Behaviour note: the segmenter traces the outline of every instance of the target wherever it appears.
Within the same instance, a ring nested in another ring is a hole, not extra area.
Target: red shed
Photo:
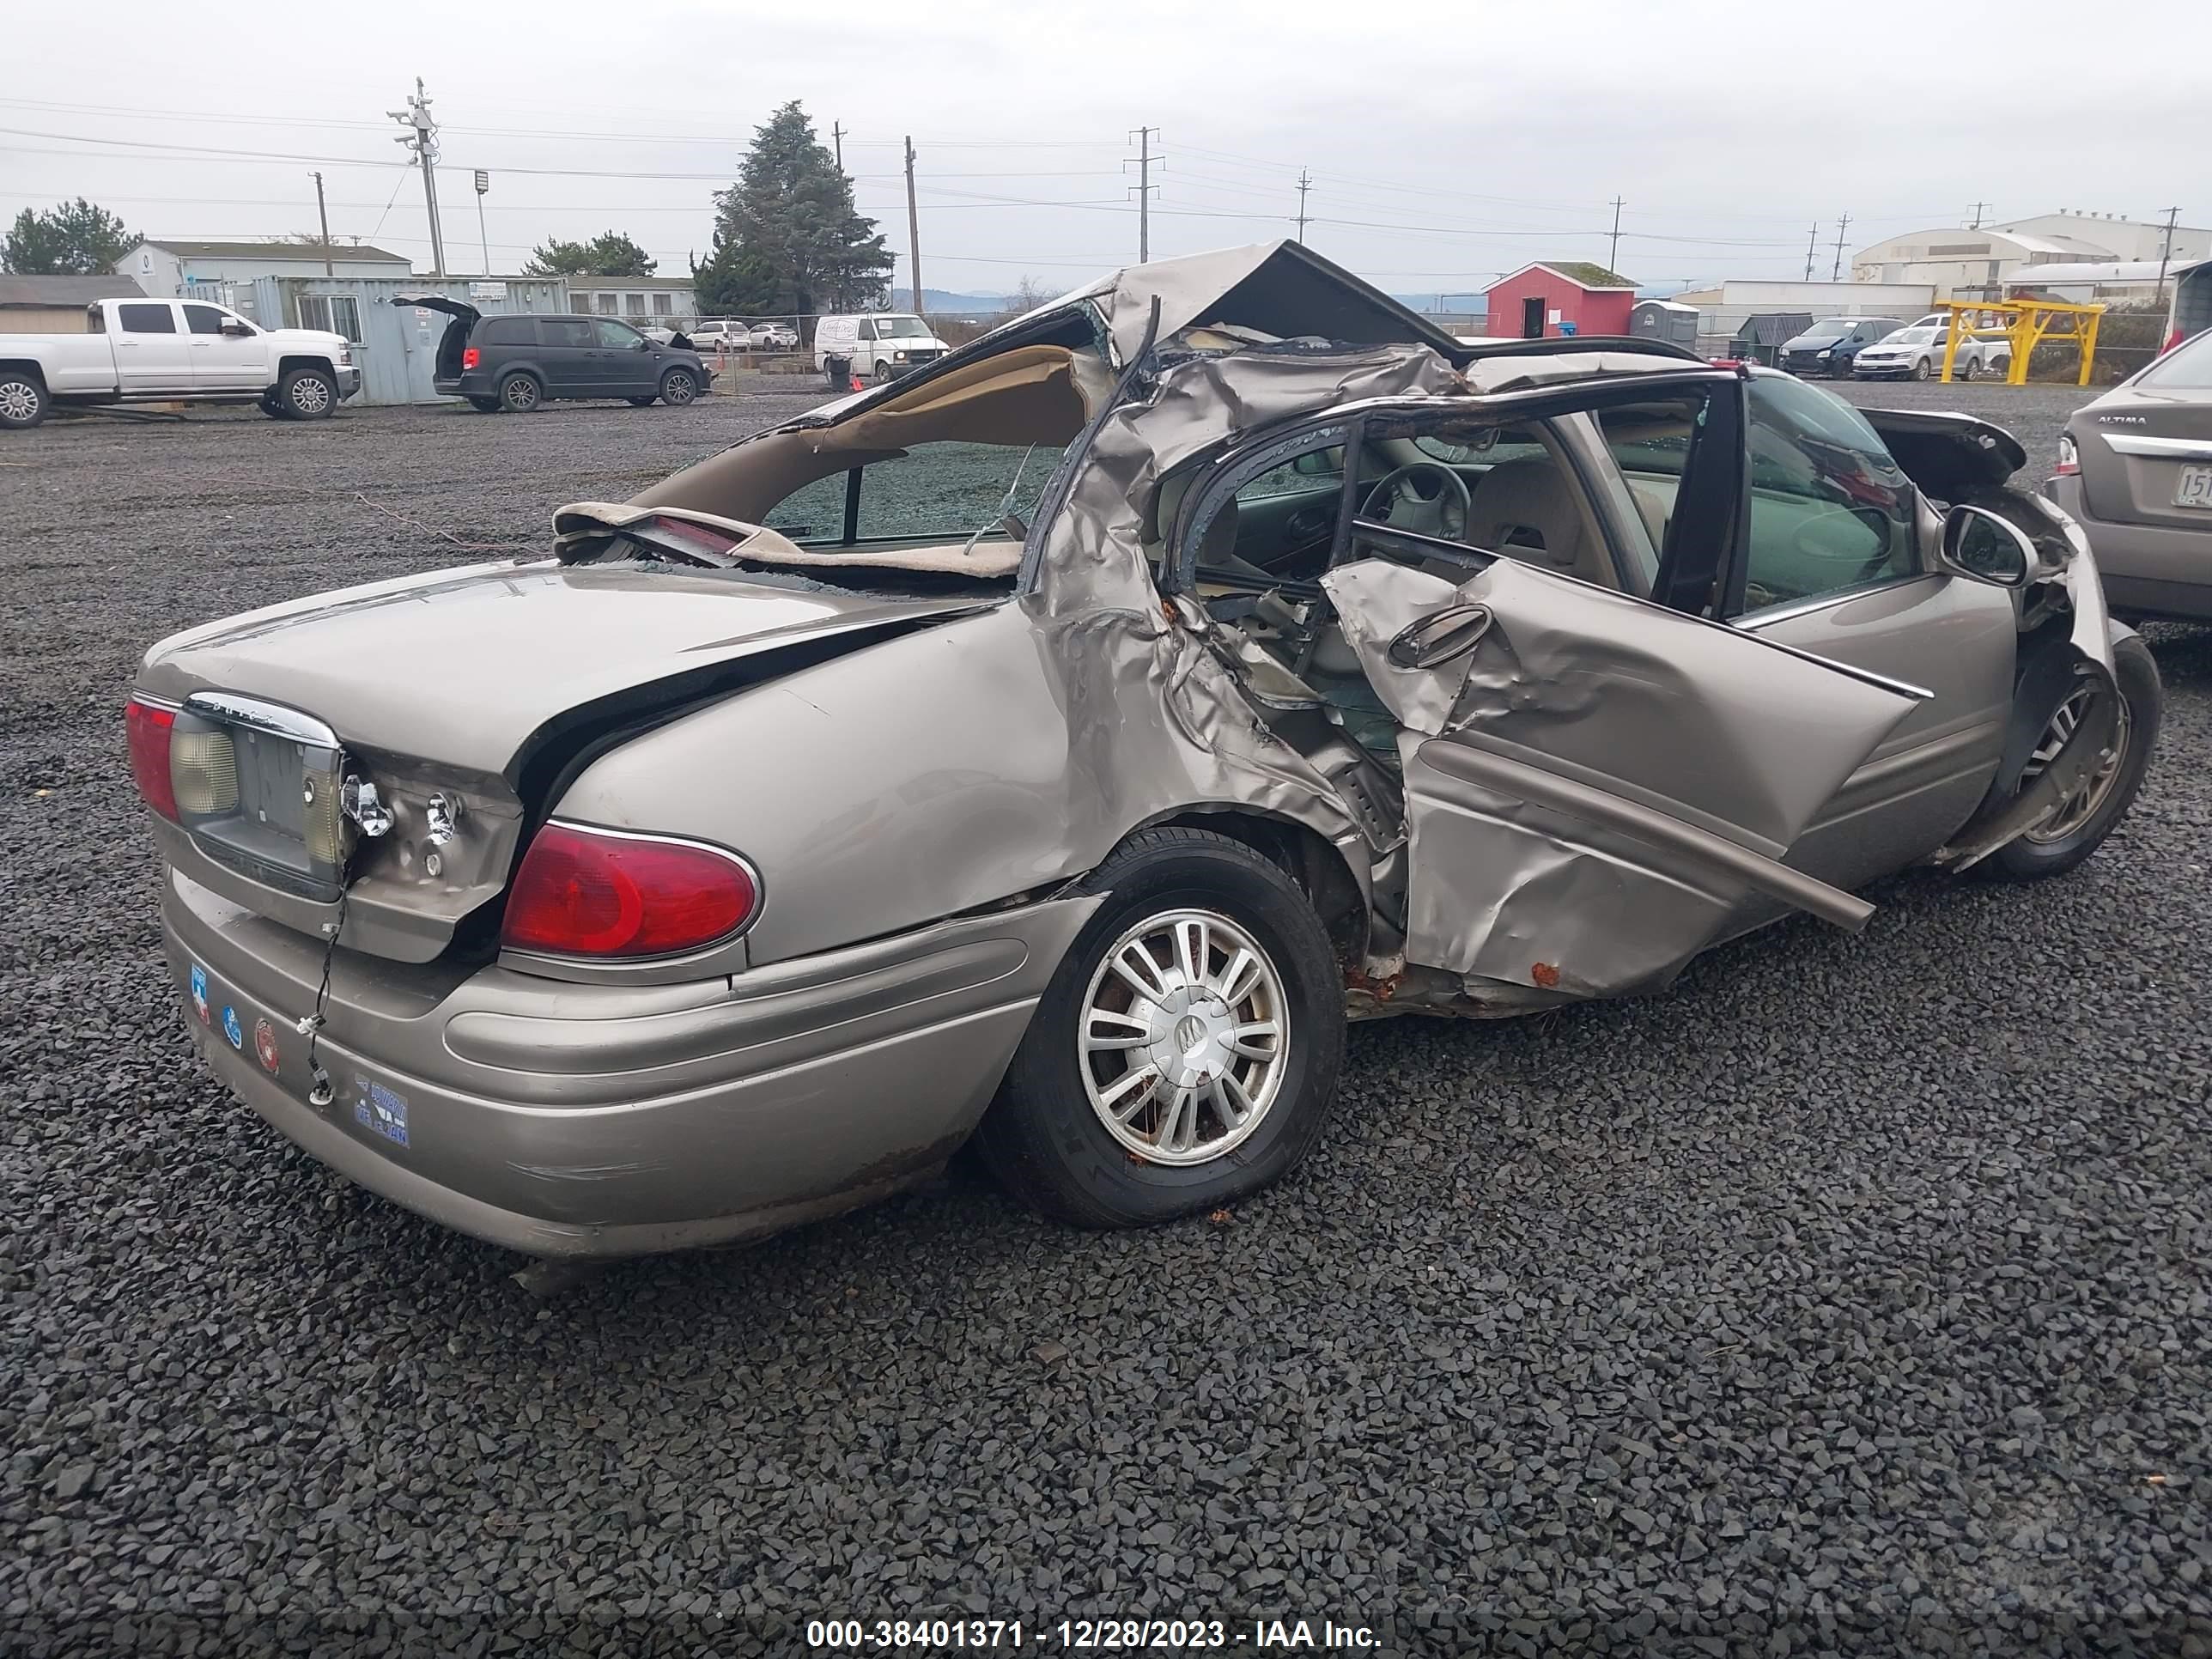
[[[1571,333],[1584,335],[1628,335],[1637,284],[1604,267],[1585,260],[1534,263],[1500,279],[1487,289],[1489,337],[1534,338]]]

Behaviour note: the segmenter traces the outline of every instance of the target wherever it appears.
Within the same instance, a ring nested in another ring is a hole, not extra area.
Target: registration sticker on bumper
[[[404,1096],[356,1073],[355,1079],[356,1091],[354,1111],[357,1123],[379,1133],[402,1147],[409,1146],[408,1108]]]

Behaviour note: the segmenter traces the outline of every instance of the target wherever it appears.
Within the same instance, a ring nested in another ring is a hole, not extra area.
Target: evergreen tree
[[[851,181],[817,139],[811,122],[796,100],[782,106],[758,129],[732,187],[717,193],[718,216],[713,251],[692,269],[702,314],[805,313],[854,309],[878,298],[891,272],[892,260],[876,223],[854,210]]]
[[[627,234],[611,229],[587,242],[551,240],[534,248],[525,273],[536,276],[578,275],[642,276],[653,275],[657,263]]]
[[[43,213],[22,209],[0,246],[0,268],[15,274],[106,274],[143,239],[127,231],[122,220],[81,197]]]

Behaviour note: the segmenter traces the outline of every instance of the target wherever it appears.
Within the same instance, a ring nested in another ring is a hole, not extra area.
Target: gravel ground
[[[158,963],[154,863],[122,764],[119,698],[137,653],[172,628],[307,590],[458,560],[462,543],[534,544],[560,501],[625,492],[805,398],[741,398],[677,411],[564,405],[527,420],[383,410],[303,427],[216,415],[173,426],[57,425],[0,443],[9,601],[0,618],[0,1651],[399,1652],[788,1652],[816,1617],[1390,1617],[1404,1646],[1444,1652],[2211,1652],[2207,1250],[2212,1250],[2212,887],[2206,883],[2212,635],[2176,629],[2154,641],[2171,696],[2161,758],[2123,830],[2079,873],[2036,890],[1900,878],[1863,937],[1791,923],[1707,957],[1668,996],[1498,1026],[1407,1021],[1356,1030],[1338,1124],[1307,1169],[1231,1216],[1131,1236],[1075,1235],[1039,1223],[971,1177],[749,1250],[629,1263],[540,1302],[510,1281],[516,1259],[451,1236],[330,1176],[231,1101],[195,1064]],[[2047,456],[2057,397],[1969,387],[1941,401],[2035,412]]]

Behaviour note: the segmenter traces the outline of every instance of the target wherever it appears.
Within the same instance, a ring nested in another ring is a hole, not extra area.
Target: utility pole
[[[2163,240],[2154,299],[2154,304],[2165,301],[2165,281],[2172,254],[2179,208],[2176,205],[2166,210],[2166,235]]]
[[[1808,256],[1804,271],[1804,281],[1812,281],[1815,261],[1819,226],[1815,221],[1811,227],[1808,240]]]
[[[1832,281],[1840,281],[1840,272],[1844,244],[1845,230],[1851,217],[1847,212],[1839,217],[1835,246],[1835,258],[1832,274]]]
[[[1617,255],[1618,243],[1620,234],[1620,214],[1625,203],[1624,199],[1617,195],[1612,202],[1613,215],[1607,266],[1608,272],[1617,271],[1618,266]]]
[[[1297,240],[1300,244],[1304,244],[1305,228],[1310,220],[1306,212],[1307,196],[1311,183],[1308,172],[1303,168],[1297,184],[1299,203],[1297,221]]]
[[[321,171],[314,171],[311,175],[315,181],[324,261],[326,276],[334,276],[334,270],[330,250],[331,246],[323,177]]]
[[[843,130],[841,124],[833,124],[833,142],[835,148],[836,163],[839,172],[842,173],[842,140]]]
[[[489,255],[488,232],[485,224],[483,199],[489,190],[489,173],[486,169],[474,169],[474,186],[478,200],[480,232],[484,275],[489,279],[493,272]]]
[[[395,141],[412,149],[421,168],[425,194],[434,275],[442,278],[446,274],[442,240],[434,183],[434,164],[436,157],[436,125],[430,113],[431,100],[425,95],[422,77],[416,77],[415,94],[408,100],[407,110],[388,112],[390,117],[410,130]]]
[[[1972,207],[1972,222],[1969,228],[1979,229],[1983,214],[1991,204],[1978,200]]]
[[[1139,143],[1140,155],[1135,160],[1139,167],[1139,184],[1135,191],[1139,202],[1139,264],[1149,263],[1149,210],[1151,191],[1156,188],[1149,180],[1150,167],[1156,159],[1150,151],[1150,141],[1158,130],[1143,126],[1129,135]]]
[[[905,138],[904,151],[905,178],[908,222],[913,310],[917,316],[924,314],[924,308],[915,177],[915,152],[910,135]]]

